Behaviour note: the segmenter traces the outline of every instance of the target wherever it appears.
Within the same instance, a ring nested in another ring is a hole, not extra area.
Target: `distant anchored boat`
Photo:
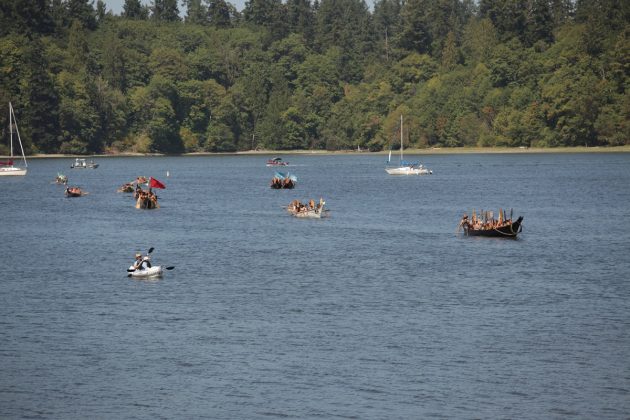
[[[400,160],[399,165],[395,166],[391,166],[391,149],[390,151],[388,161],[388,166],[384,169],[390,175],[425,175],[432,174],[432,171],[428,169],[418,162],[407,162],[403,160],[403,118],[401,114],[400,127],[400,142],[401,140],[400,149]]]
[[[6,161],[0,161],[0,176],[24,176],[27,172],[27,163],[24,152],[12,104],[9,101],[9,114],[10,136],[10,158]],[[21,149],[22,157],[24,163],[23,167],[14,166],[14,160],[13,162],[14,152],[13,142],[14,136],[14,132],[15,132]]]
[[[267,161],[266,166],[270,167],[279,166],[288,166],[289,164],[290,163],[283,161],[280,157],[276,157],[272,159],[270,159]]]
[[[478,218],[474,209],[470,220],[466,213],[461,220],[458,229],[463,228],[464,234],[468,236],[501,237],[502,238],[516,238],[518,234],[522,231],[522,227],[523,215],[513,222],[511,210],[509,219],[503,210],[499,209],[499,219],[495,219],[492,211],[482,211]]]
[[[95,169],[100,165],[96,163],[95,163],[91,160],[87,163],[86,159],[76,158],[74,163],[71,166],[72,169]]]

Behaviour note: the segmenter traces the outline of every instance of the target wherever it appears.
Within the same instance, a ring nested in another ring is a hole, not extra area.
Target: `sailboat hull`
[[[0,168],[0,176],[23,176],[27,174],[27,170],[26,168],[6,167],[2,167],[4,168]]]
[[[389,168],[385,169],[388,174],[393,175],[428,175],[433,172],[425,168],[410,167],[406,166],[405,167]]]

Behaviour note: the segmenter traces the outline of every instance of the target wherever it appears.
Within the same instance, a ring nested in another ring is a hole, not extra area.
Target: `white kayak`
[[[153,266],[150,268],[145,268],[134,270],[133,265],[129,269],[129,276],[139,278],[160,277],[163,273],[163,266]]]

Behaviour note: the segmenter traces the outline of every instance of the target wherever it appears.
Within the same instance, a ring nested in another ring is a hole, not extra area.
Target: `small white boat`
[[[386,172],[391,175],[425,175],[432,174],[432,171],[426,168],[420,164],[411,163],[404,166],[393,168],[387,168]]]
[[[83,169],[87,168],[92,169],[96,169],[99,165],[91,160],[87,163],[86,159],[76,158],[74,163],[71,166],[72,169]]]
[[[163,273],[163,266],[153,266],[149,268],[134,269],[133,264],[129,269],[129,277],[142,278],[161,277]]]
[[[428,169],[418,162],[405,162],[403,159],[403,118],[401,114],[400,130],[401,134],[400,157],[400,162],[399,166],[386,167],[385,169],[388,174],[393,175],[425,175],[432,174],[432,171]],[[391,149],[390,151],[388,161],[388,165],[391,161]]]
[[[0,176],[23,176],[27,174],[27,163],[18,128],[12,104],[9,101],[9,114],[10,136],[10,156],[8,161],[0,161]],[[24,163],[24,167],[15,167],[13,159],[14,155],[13,140],[13,134],[15,130],[21,151]]]

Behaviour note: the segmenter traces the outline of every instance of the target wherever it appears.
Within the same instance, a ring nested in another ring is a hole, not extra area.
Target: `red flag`
[[[158,180],[153,178],[154,177],[150,177],[149,187],[152,188],[165,189],[166,187],[165,185]]]

